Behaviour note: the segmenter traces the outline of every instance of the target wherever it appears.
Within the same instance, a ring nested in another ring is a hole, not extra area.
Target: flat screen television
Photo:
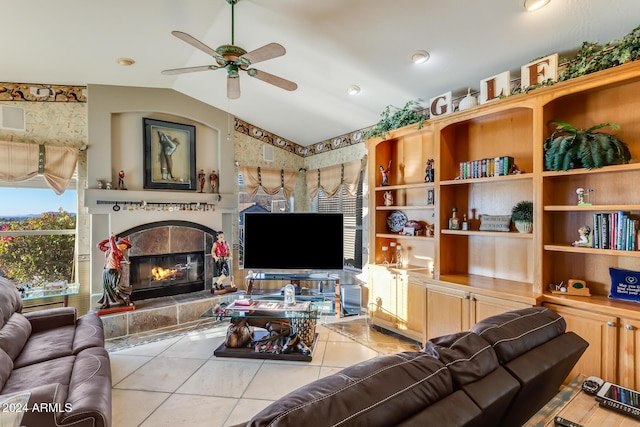
[[[343,215],[336,213],[297,213],[244,213],[244,269],[273,270],[334,270],[343,268]]]

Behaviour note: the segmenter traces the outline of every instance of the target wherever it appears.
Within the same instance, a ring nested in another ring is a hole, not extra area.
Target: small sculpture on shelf
[[[106,188],[107,190],[111,190],[112,189],[112,185],[111,181],[107,181],[106,184]]]
[[[571,244],[574,246],[587,247],[592,247],[591,236],[591,228],[587,225],[583,225],[578,229],[579,239]]]
[[[125,172],[122,170],[120,170],[118,174],[118,189],[121,190],[127,190],[124,179],[125,179]]]
[[[430,183],[434,182],[434,170],[433,166],[434,162],[434,159],[428,159],[426,165],[424,181],[426,183]]]
[[[391,165],[391,161],[390,159],[389,164],[387,169],[385,169],[383,165],[380,165],[379,168],[381,175],[382,180],[380,186],[388,186],[389,184],[389,176]]]
[[[200,169],[198,176],[199,189],[199,193],[203,193],[204,191],[206,176],[204,169]]]
[[[209,181],[212,193],[218,193],[219,191],[219,177],[215,170],[212,170],[211,174],[209,176]]]
[[[577,205],[580,206],[591,206],[592,204],[586,201],[585,200],[585,196],[587,197],[595,190],[591,189],[578,188],[577,187],[576,192],[578,198],[578,202]]]
[[[385,191],[384,196],[383,194],[384,200],[384,204],[385,206],[389,206],[393,205],[393,196],[391,191]]]
[[[104,188],[104,184],[102,180],[98,179],[96,182],[97,186],[97,189],[102,189]]]

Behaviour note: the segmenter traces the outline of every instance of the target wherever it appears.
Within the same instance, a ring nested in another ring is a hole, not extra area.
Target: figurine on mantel
[[[199,193],[203,193],[204,191],[206,175],[204,169],[200,169],[200,171],[198,175],[199,189]]]
[[[118,189],[121,190],[127,190],[124,179],[125,178],[125,174],[123,170],[120,170],[118,174]]]
[[[216,170],[212,170],[211,174],[209,176],[209,180],[212,193],[218,193],[219,191],[219,178],[217,172],[216,174]]]

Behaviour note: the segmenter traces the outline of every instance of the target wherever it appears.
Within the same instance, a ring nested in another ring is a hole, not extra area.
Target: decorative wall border
[[[16,83],[0,82],[0,101],[20,101],[43,102],[74,102],[87,103],[87,86],[81,86],[52,85],[44,84]]]
[[[348,146],[363,143],[365,140],[363,136],[368,128],[355,131],[316,143],[307,147],[302,146],[251,124],[236,117],[234,125],[235,131],[292,153],[302,157],[306,157],[339,149]]]

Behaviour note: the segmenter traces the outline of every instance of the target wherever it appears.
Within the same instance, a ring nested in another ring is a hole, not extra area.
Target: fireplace
[[[210,253],[216,231],[196,223],[181,221],[162,221],[146,224],[118,233],[119,237],[128,237],[132,245],[128,252],[129,263],[122,264],[122,283],[132,287],[132,302],[152,298],[177,295],[210,289],[213,271],[213,260]]]
[[[168,296],[204,290],[204,252],[200,252],[194,252],[139,256],[130,256],[130,275],[129,279],[132,287],[132,301],[163,296]]]

